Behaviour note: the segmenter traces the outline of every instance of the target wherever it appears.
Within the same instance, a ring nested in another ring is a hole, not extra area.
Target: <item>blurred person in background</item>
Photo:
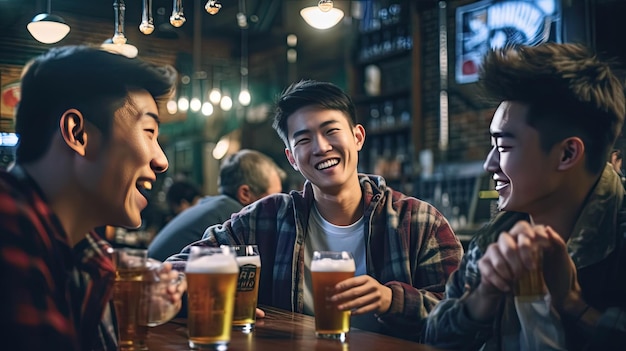
[[[230,218],[231,214],[238,212],[244,207],[263,197],[282,191],[282,182],[286,176],[285,172],[275,164],[271,158],[255,150],[243,149],[234,154],[227,156],[221,163],[218,180],[219,195],[202,197],[197,203],[177,215],[160,230],[148,248],[149,256],[162,261],[179,252],[186,246],[202,238],[204,231],[211,225],[222,223]],[[184,183],[173,183],[168,192],[168,204],[171,198],[185,198],[173,192],[175,185]],[[183,193],[192,194],[189,187],[177,186]]]
[[[182,180],[178,181],[174,181],[169,187],[166,193],[166,202],[169,210],[172,216],[176,216],[186,209],[196,204],[202,196],[201,190],[193,183],[187,180]]]

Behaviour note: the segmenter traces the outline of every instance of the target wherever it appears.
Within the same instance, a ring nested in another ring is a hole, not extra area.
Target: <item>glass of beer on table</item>
[[[112,260],[116,270],[113,297],[116,318],[118,326],[118,341],[119,349],[125,351],[148,350],[146,343],[148,332],[148,327],[160,325],[172,319],[179,312],[180,304],[173,304],[167,292],[168,284],[180,284],[184,278],[180,276],[174,280],[169,280],[161,277],[161,262],[147,258],[147,250],[143,249],[117,248],[113,250]]]
[[[311,263],[311,274],[313,286],[314,306],[315,328],[317,337],[324,338],[336,339],[344,341],[350,328],[350,311],[341,311],[337,309],[337,303],[328,300],[334,293],[334,287],[337,283],[354,276],[355,270],[355,264],[351,253],[344,251],[339,252],[331,251],[314,251],[313,257]]]
[[[187,322],[189,347],[195,349],[226,350],[230,340],[235,298],[239,269],[234,252],[227,245],[219,248],[194,246],[191,249],[186,268],[186,276],[188,287],[188,318]]]
[[[236,258],[239,268],[239,272],[233,319],[232,324],[235,329],[240,329],[245,332],[249,332],[253,329],[256,318],[256,311],[258,295],[258,288],[261,265],[259,253],[257,245],[236,245],[229,248],[235,252]]]

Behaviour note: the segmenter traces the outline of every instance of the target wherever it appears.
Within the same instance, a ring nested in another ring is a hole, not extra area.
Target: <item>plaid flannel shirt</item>
[[[0,290],[0,332],[3,347],[12,350],[34,350],[55,349],[67,351],[76,350],[114,350],[116,341],[112,335],[103,343],[98,329],[105,309],[111,297],[114,278],[114,268],[107,252],[109,245],[91,232],[73,249],[69,246],[67,236],[58,219],[50,209],[40,189],[21,167],[17,166],[9,172],[0,171],[0,278],[3,286]],[[89,276],[89,281],[83,286],[76,284],[76,276],[83,274]]]
[[[364,202],[367,273],[393,290],[393,297],[389,311],[379,317],[379,322],[383,323],[391,333],[416,340],[421,331],[422,323],[428,313],[442,299],[447,278],[458,267],[463,251],[461,244],[443,215],[429,204],[413,197],[409,197],[386,186],[384,178],[377,176],[359,175]],[[258,244],[262,263],[259,292],[259,303],[302,313],[304,306],[303,292],[304,286],[304,245],[310,213],[314,199],[311,182],[306,181],[304,190],[268,196],[244,208],[224,223],[209,227],[201,240],[183,249],[181,253],[168,259],[176,269],[183,270],[192,245],[215,246],[223,244]]]

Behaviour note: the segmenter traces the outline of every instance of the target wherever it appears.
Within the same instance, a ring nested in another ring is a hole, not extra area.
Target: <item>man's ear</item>
[[[566,170],[584,160],[585,147],[584,143],[580,138],[576,137],[571,137],[562,141],[561,144],[562,145],[558,169],[561,170]]]
[[[238,200],[241,204],[245,206],[255,201],[254,196],[249,186],[247,184],[243,184],[238,187],[236,195]]]
[[[294,169],[295,171],[299,171],[298,167],[292,154],[289,148],[285,148],[285,153],[288,160],[291,165]]]
[[[85,121],[81,112],[75,109],[69,109],[63,113],[60,119],[60,128],[63,139],[67,145],[81,156],[85,156],[87,141],[87,132],[85,126]]]
[[[365,139],[365,135],[366,135],[364,127],[360,124],[358,124],[353,128],[354,132],[355,140],[357,147],[358,152],[362,149]]]

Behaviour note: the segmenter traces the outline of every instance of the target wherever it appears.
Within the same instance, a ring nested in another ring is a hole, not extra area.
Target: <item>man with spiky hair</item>
[[[459,268],[447,283],[447,296],[428,317],[424,337],[426,343],[447,349],[518,350],[527,341],[526,349],[551,350],[555,349],[588,350],[626,349],[626,242],[626,206],[620,178],[608,162],[608,156],[624,121],[625,103],[623,87],[608,64],[598,59],[595,54],[581,45],[548,43],[533,47],[516,47],[490,52],[482,64],[480,82],[488,94],[500,103],[489,126],[492,146],[484,165],[485,170],[493,174],[500,213],[473,238]],[[538,313],[513,295],[516,284],[528,272],[541,269],[545,285],[545,314]]]

